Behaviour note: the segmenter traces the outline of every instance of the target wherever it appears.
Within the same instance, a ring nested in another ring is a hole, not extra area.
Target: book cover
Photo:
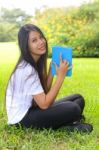
[[[53,48],[52,46],[52,74],[53,76],[56,75],[56,69],[54,64],[53,63],[54,61],[59,67],[60,63],[60,54],[62,54],[62,60],[65,60],[69,62],[69,66],[73,65],[72,64],[72,48],[68,47],[54,46]],[[66,76],[70,77],[72,74],[72,69],[68,70],[68,71],[66,75]]]

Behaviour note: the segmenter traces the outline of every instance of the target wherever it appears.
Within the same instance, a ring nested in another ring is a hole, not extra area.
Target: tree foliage
[[[23,10],[19,9],[14,9],[10,10],[5,8],[1,8],[0,15],[0,42],[12,41],[16,40],[17,36],[18,29],[21,27],[19,26],[21,26],[30,20],[31,16],[26,14]]]
[[[70,9],[64,8],[53,8],[55,9],[49,8],[51,9],[47,8],[42,11],[44,12],[38,11],[35,17],[36,23],[36,24],[40,26],[45,33],[46,36],[49,42],[49,47],[50,51],[49,55],[51,55],[51,52],[52,46],[57,45],[68,46],[73,48],[73,56],[78,57],[99,57],[99,2],[95,2],[95,3],[85,5],[85,4],[77,8],[68,8]]]
[[[50,8],[44,7],[44,9],[42,10],[37,9],[34,17],[26,14],[25,12],[19,9],[14,9],[10,10],[3,8],[1,9],[0,16],[0,40],[1,42],[8,41],[12,41],[16,40],[18,29],[19,31],[20,26],[21,26],[26,23],[33,23],[40,27],[44,32],[46,37],[47,37],[49,45],[49,56],[51,56],[51,54],[52,46],[57,45],[65,46],[74,48],[73,49],[73,56],[76,57],[99,57],[99,1],[96,0],[94,3],[84,4],[79,7],[65,8],[67,7],[59,8]]]

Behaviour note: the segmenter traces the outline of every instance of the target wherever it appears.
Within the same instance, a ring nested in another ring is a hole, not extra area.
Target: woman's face
[[[39,32],[35,31],[31,31],[29,34],[28,44],[31,55],[35,57],[38,57],[42,55],[46,52],[46,40],[44,38]]]

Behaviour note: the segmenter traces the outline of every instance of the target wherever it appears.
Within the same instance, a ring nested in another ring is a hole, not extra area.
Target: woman
[[[60,58],[60,66],[55,65],[56,67],[57,73],[57,77],[52,87],[51,87],[53,79],[52,75],[51,74],[51,66],[50,64],[48,75],[47,74],[47,60],[48,48],[47,41],[40,29],[36,26],[31,24],[27,24],[22,27],[21,28],[18,34],[18,41],[21,54],[17,64],[12,74],[8,83],[6,94],[6,105],[8,120],[8,124],[13,125],[13,124],[17,126],[20,124],[25,127],[27,128],[31,127],[32,128],[36,127],[41,129],[46,128],[58,129],[59,128],[65,126],[71,131],[75,131],[73,130],[76,129],[79,131],[90,132],[92,131],[92,125],[80,122],[80,119],[82,119],[82,113],[85,105],[84,98],[79,94],[70,95],[70,96],[64,98],[57,102],[55,102],[55,99],[60,89],[65,78],[65,76],[69,68],[68,63],[65,59],[63,62],[61,55]]]

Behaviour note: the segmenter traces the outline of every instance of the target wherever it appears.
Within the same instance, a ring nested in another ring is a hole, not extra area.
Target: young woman
[[[65,76],[69,68],[68,63],[65,59],[63,62],[61,55],[60,58],[60,64],[59,68],[56,64],[57,75],[56,80],[51,88],[53,78],[51,74],[51,66],[50,64],[48,75],[47,72],[47,62],[48,46],[47,41],[40,29],[36,26],[31,24],[26,24],[19,30],[18,37],[18,41],[21,54],[17,64],[12,74],[8,83],[6,94],[6,105],[8,120],[8,124],[17,126],[21,124],[23,126],[27,128],[34,128],[34,127],[42,129],[44,128],[48,128],[57,129],[64,126],[69,127],[68,129],[72,131],[75,129],[79,130],[77,131],[91,132],[92,130],[92,125],[85,123],[80,123],[80,118],[81,120],[83,115],[82,115],[84,107],[85,104],[84,99],[80,94],[74,94],[64,98],[56,102],[55,101],[57,95],[60,89],[65,78]]]

